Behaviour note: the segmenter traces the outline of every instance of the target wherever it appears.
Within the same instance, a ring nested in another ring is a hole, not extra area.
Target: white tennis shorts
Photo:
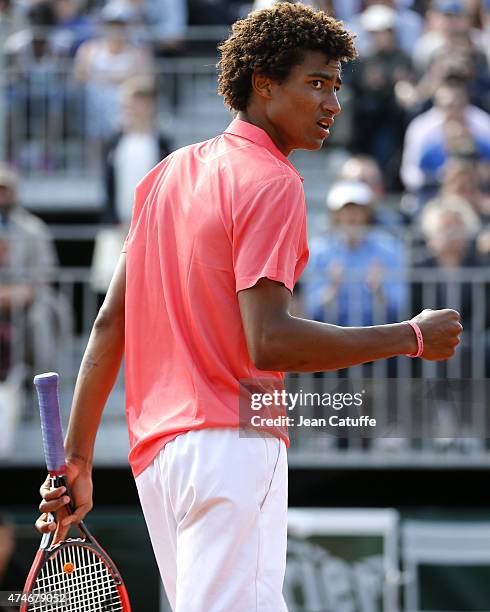
[[[286,561],[287,529],[287,461],[285,443],[270,436],[240,437],[237,429],[206,429],[188,432],[167,443],[151,465],[135,479],[155,555],[170,604],[175,612],[287,612],[282,592]]]

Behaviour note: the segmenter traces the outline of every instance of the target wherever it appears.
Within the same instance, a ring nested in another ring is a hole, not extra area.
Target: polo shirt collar
[[[264,147],[279,160],[289,166],[299,177],[303,183],[304,179],[283,153],[279,150],[265,130],[245,121],[237,119],[234,119],[226,129],[224,133],[232,134],[250,141]]]

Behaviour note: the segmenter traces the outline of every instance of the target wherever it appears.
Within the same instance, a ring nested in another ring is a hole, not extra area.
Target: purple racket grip
[[[47,373],[35,376],[34,381],[38,397],[42,431],[44,451],[47,469],[52,474],[62,474],[66,472],[62,429],[61,424],[58,394],[58,383],[59,377],[57,373]]]

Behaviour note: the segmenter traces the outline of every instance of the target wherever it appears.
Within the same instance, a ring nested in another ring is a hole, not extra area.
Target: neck
[[[259,112],[252,108],[249,108],[245,111],[239,111],[236,118],[256,126],[264,130],[269,136],[279,150],[285,157],[289,156],[293,149],[284,143],[277,130],[268,120],[263,113]]]

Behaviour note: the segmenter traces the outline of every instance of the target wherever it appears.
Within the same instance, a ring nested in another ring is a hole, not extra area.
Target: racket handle
[[[61,424],[59,403],[58,396],[58,383],[59,377],[57,373],[48,373],[39,375],[34,378],[34,384],[37,391],[40,413],[42,432],[44,452],[47,469],[52,475],[63,474],[66,472],[63,440],[63,434]]]

